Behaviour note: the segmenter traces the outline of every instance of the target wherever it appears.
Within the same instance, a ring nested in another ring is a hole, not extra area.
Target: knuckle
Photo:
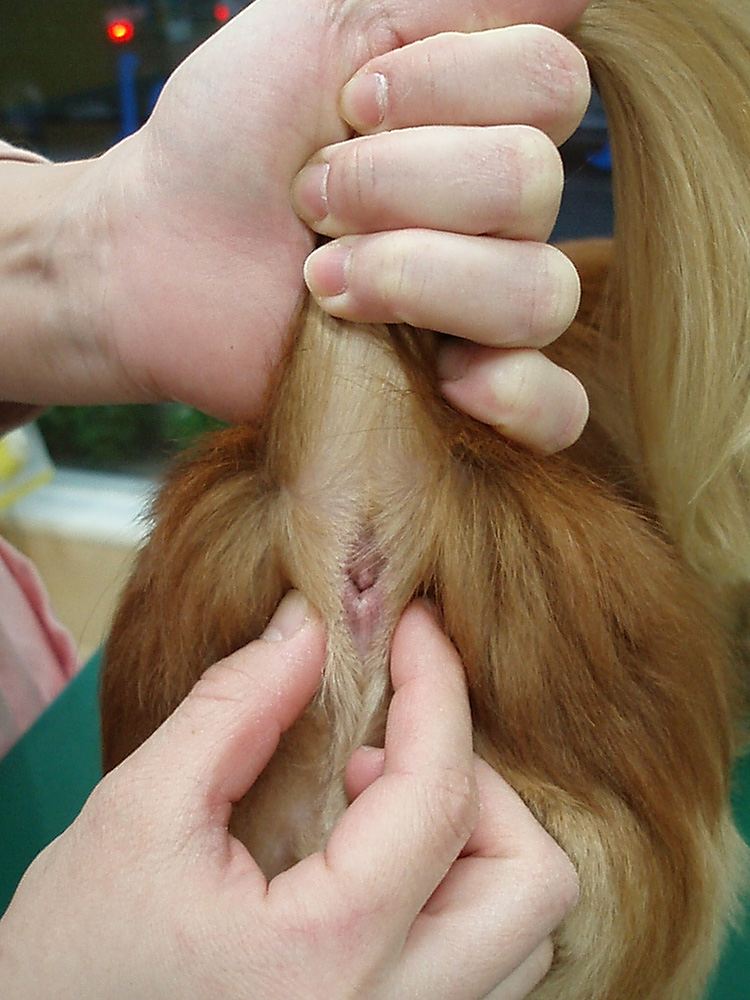
[[[574,319],[577,312],[580,298],[580,282],[577,270],[566,255],[553,246],[543,245],[537,284],[534,290],[534,321],[541,338],[538,343],[544,344],[549,342],[567,329]]]
[[[103,778],[92,791],[80,815],[87,821],[96,825],[107,819],[117,825],[116,821],[125,811],[129,811],[128,804],[132,798],[129,793],[132,782],[129,775],[129,765],[127,761]]]
[[[528,67],[539,97],[555,111],[561,114],[575,114],[582,113],[589,99],[591,86],[588,66],[582,53],[571,41],[552,29],[536,25],[527,53]]]
[[[560,157],[556,147],[547,134],[542,130],[532,125],[521,124],[514,127],[515,136],[519,152],[523,158],[522,165],[528,168],[532,166],[549,168],[559,162]]]
[[[562,195],[564,180],[562,158],[556,145],[544,131],[531,125],[496,126],[491,137],[493,157],[483,156],[482,162],[486,164],[486,169],[492,172],[497,221],[496,229],[500,235],[545,240],[552,228]],[[497,182],[497,177],[504,178],[502,183]]]
[[[571,110],[582,113],[591,97],[591,79],[588,64],[582,52],[570,41],[562,35],[558,35],[559,51],[559,64],[561,76],[562,92]]]
[[[559,401],[559,409],[557,417],[543,445],[543,450],[548,453],[560,451],[572,445],[581,435],[589,416],[589,406],[587,394],[582,384],[574,374],[561,369],[559,375],[557,391],[553,397]]]
[[[308,936],[317,927],[317,933],[322,933],[325,940],[339,942],[343,950],[352,955],[362,955],[366,947],[373,923],[378,914],[368,907],[359,906],[349,899],[346,908],[330,909],[321,928],[315,919],[315,914],[311,914],[311,918],[307,931]]]
[[[107,850],[126,849],[133,839],[142,845],[149,842],[153,831],[151,822],[143,803],[143,790],[138,771],[133,765],[132,760],[128,759],[103,778],[93,790],[74,824],[70,829],[91,844],[106,843]]]
[[[373,204],[377,204],[377,200],[380,192],[380,173],[376,168],[375,145],[369,137],[363,137],[348,144],[342,154],[336,172],[339,209],[342,215],[348,216],[359,211],[366,206],[371,212]]]
[[[525,347],[543,347],[555,339],[567,329],[577,313],[580,290],[577,272],[569,259],[556,248],[542,243],[520,245],[516,250],[516,259],[514,267],[516,282],[512,290],[506,289],[506,299],[513,314],[514,339],[508,341],[508,346]]]
[[[231,656],[208,667],[196,682],[183,706],[184,712],[200,712],[202,705],[245,704],[248,680],[247,673]]]
[[[410,254],[407,247],[403,246],[398,234],[393,234],[387,245],[387,252],[382,261],[382,266],[374,273],[375,292],[378,302],[394,319],[403,322],[410,322],[410,318],[416,315],[427,292],[426,284],[427,280],[425,273],[420,269],[414,255]]]
[[[530,216],[541,216],[545,222],[551,210],[556,211],[562,195],[564,183],[564,170],[561,155],[556,145],[544,131],[530,126],[519,126],[517,130],[518,156],[521,196],[519,200],[519,210]]]
[[[520,350],[502,358],[502,363],[493,380],[494,400],[499,423],[526,424],[534,417],[536,392],[531,380],[529,351]]]
[[[336,895],[317,894],[313,902],[300,896],[284,910],[283,937],[294,952],[303,950],[318,955],[333,951],[337,954],[337,972],[344,978],[355,978],[367,968],[370,960],[377,955],[377,944],[373,941],[372,926],[387,923],[389,910],[386,904],[380,905],[370,899],[363,901],[360,887],[337,885]]]
[[[562,159],[557,147],[547,134],[540,129],[530,126],[519,126],[520,150],[523,158],[522,163],[526,178],[542,184],[547,188],[554,182],[557,191],[561,191],[564,179]]]
[[[570,859],[552,837],[545,835],[544,841],[537,851],[532,879],[532,892],[554,926],[570,913],[577,903],[579,895],[579,882],[577,873]]]
[[[464,844],[475,828],[479,818],[479,798],[473,773],[457,767],[444,770],[436,781],[426,789],[426,812],[435,829],[443,832],[458,843]]]
[[[580,892],[578,876],[571,862],[566,858],[565,866],[560,865],[555,881],[553,894],[558,906],[559,920],[564,919],[576,907]]]

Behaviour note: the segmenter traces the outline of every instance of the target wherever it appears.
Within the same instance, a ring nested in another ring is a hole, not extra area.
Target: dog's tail
[[[626,409],[633,415],[630,433],[614,430],[645,479],[642,486],[689,562],[717,583],[750,579],[750,118],[750,8],[745,0],[594,0],[573,36],[586,55],[607,112],[613,150],[616,227],[612,264],[596,324],[614,351],[613,359],[626,386]]]

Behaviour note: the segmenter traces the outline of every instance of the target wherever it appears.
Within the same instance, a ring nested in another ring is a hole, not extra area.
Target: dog
[[[582,378],[593,414],[579,443],[561,456],[537,457],[449,406],[437,392],[433,361],[436,335],[404,326],[367,328],[333,319],[307,302],[264,420],[211,435],[172,471],[154,506],[154,526],[122,598],[106,651],[101,700],[105,768],[112,768],[144,740],[183,699],[207,666],[260,635],[286,590],[306,593],[327,623],[328,651],[321,689],[252,790],[235,808],[231,827],[270,877],[321,846],[346,805],[342,769],[358,745],[381,742],[389,695],[388,651],[395,622],[414,595],[430,595],[466,667],[478,753],[508,780],[574,862],[580,881],[580,902],[556,932],[554,966],[530,996],[537,1000],[688,1000],[700,997],[735,908],[745,849],[733,824],[728,799],[730,769],[741,742],[744,596],[750,562],[747,455],[750,424],[750,295],[750,132],[744,119],[750,94],[750,15],[743,0],[597,0],[570,34],[586,55],[607,110],[615,167],[615,239],[566,246],[583,279],[578,319],[548,354]]]

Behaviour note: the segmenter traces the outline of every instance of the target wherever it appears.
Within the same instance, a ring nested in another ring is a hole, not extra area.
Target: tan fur
[[[733,133],[744,122],[741,102],[725,108],[727,75],[747,102],[750,28],[741,3],[712,0],[610,0],[594,4],[576,35],[601,78],[615,137],[619,217],[628,216],[622,245],[594,244],[573,249],[583,269],[584,295],[579,320],[554,352],[580,373],[591,393],[593,420],[582,441],[569,455],[538,459],[452,409],[439,398],[432,380],[433,334],[402,328],[358,328],[306,308],[265,423],[220,433],[175,471],[156,503],[154,530],[126,592],[108,647],[102,697],[105,761],[109,768],[135,748],[179,702],[208,665],[259,634],[286,589],[296,586],[318,606],[330,632],[325,677],[317,702],[291,731],[259,783],[234,811],[233,828],[271,875],[322,844],[345,803],[340,772],[355,747],[380,740],[388,694],[388,648],[395,621],[414,593],[431,593],[467,666],[478,751],[515,786],[578,867],[582,899],[557,936],[555,965],[533,1000],[687,1000],[699,997],[732,907],[742,848],[729,814],[727,790],[737,719],[734,667],[720,599],[744,574],[749,548],[734,517],[742,496],[742,433],[748,365],[736,288],[745,278],[718,235],[750,204],[750,186],[730,209],[721,193],[725,178],[688,142],[681,153],[675,138],[709,120],[737,177],[742,170]],[[672,137],[671,158],[660,159],[668,142],[659,138],[652,164],[649,122],[656,118]],[[669,124],[650,106],[658,91],[668,104]],[[372,576],[375,585],[359,595],[352,580]],[[690,198],[710,217],[684,215]],[[700,582],[684,563],[700,568],[709,582]]]
[[[602,402],[595,415],[626,452],[656,510],[690,564],[717,583],[745,582],[750,574],[750,522],[747,499],[750,488],[750,342],[750,130],[747,111],[750,92],[750,11],[745,0],[595,0],[573,37],[584,50],[606,106],[615,166],[616,248],[597,323],[613,350],[608,361],[617,369],[610,378],[627,397],[627,409]]]

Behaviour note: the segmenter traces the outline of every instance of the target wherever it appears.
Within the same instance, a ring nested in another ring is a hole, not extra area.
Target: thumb
[[[262,637],[207,669],[186,699],[129,760],[139,767],[141,780],[163,789],[162,814],[182,816],[197,809],[222,822],[228,822],[230,808],[248,791],[273,755],[282,733],[292,725],[312,697],[320,681],[325,655],[325,635],[322,623],[301,593],[292,590],[281,602]]]

